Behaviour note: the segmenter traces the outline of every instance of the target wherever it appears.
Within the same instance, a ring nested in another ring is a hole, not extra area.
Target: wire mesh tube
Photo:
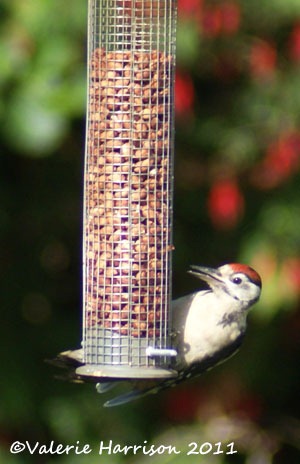
[[[83,335],[84,361],[92,375],[127,377],[152,377],[167,376],[170,357],[168,358],[171,288],[172,214],[173,182],[174,90],[176,9],[175,0],[89,0],[87,130],[85,164],[84,220],[84,241],[83,246],[84,276]],[[147,355],[148,347],[160,349],[163,356]]]

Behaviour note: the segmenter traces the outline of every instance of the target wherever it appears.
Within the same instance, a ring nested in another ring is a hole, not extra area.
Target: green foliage
[[[69,129],[71,118],[82,116],[85,105],[85,49],[84,42],[86,27],[86,2],[79,2],[73,9],[73,2],[46,1],[40,2],[22,0],[7,2],[6,19],[0,31],[1,52],[0,65],[0,89],[3,95],[1,118],[2,133],[10,147],[27,156],[44,156],[51,153],[58,148]]]

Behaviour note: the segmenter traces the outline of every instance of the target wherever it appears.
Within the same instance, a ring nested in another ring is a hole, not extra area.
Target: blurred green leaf
[[[39,100],[37,102],[35,92],[32,96],[29,89],[25,89],[24,94],[16,94],[15,99],[10,102],[10,107],[7,109],[5,127],[6,135],[11,141],[16,150],[22,152],[28,156],[43,156],[51,153],[58,147],[67,128],[68,122],[63,116],[56,112],[50,111]]]
[[[199,32],[196,25],[193,21],[183,21],[178,25],[177,36],[177,56],[178,64],[183,67],[188,66],[193,66],[197,60],[199,55],[199,50],[201,46],[201,41],[199,36]]]

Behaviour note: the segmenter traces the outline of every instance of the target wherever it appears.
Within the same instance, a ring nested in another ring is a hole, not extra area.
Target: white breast
[[[245,329],[246,321],[246,315],[244,311],[238,311],[231,297],[226,300],[222,299],[222,307],[220,301],[213,292],[209,291],[196,292],[189,301],[184,298],[177,300],[176,311],[177,316],[176,318],[179,335],[177,343],[182,353],[182,361],[188,363],[199,361],[208,356],[212,356],[217,352],[236,340]],[[227,324],[222,323],[224,314],[231,315],[234,313],[234,321]],[[183,316],[184,310],[182,306],[188,304],[191,306],[184,318]],[[177,315],[180,314],[180,319]]]

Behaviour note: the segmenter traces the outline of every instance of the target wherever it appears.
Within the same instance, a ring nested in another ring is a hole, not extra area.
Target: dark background
[[[0,4],[0,232],[1,236],[0,265],[1,298],[0,315],[1,362],[0,391],[0,462],[11,464],[60,462],[97,463],[102,459],[113,463],[153,461],[159,463],[201,462],[266,464],[299,463],[300,423],[299,410],[300,290],[300,3],[292,0],[179,0],[178,44],[176,94],[176,132],[173,294],[179,296],[197,288],[197,282],[185,273],[190,264],[218,265],[232,261],[246,262],[256,268],[263,278],[263,294],[260,302],[251,313],[247,339],[241,350],[234,358],[203,377],[156,396],[113,410],[105,410],[101,405],[108,396],[99,397],[92,386],[68,384],[54,379],[56,370],[43,361],[63,350],[80,346],[81,336],[81,245],[86,86],[86,26],[87,2],[82,0],[2,0]],[[16,440],[42,443],[89,444],[95,451],[87,456],[9,454],[10,445]],[[180,455],[126,456],[121,453],[104,458],[97,455],[98,443],[111,440],[122,445],[152,443],[172,445],[184,451]],[[227,444],[234,441],[238,453],[186,457],[184,452],[191,441]]]

